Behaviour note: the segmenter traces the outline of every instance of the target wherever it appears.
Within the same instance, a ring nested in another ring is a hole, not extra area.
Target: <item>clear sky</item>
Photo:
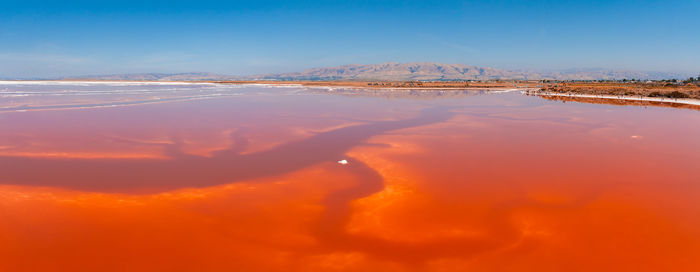
[[[512,69],[523,68],[548,69],[583,68],[603,68],[700,73],[700,0],[672,1],[512,1],[389,1],[379,0],[332,1],[266,1],[128,1],[62,1],[2,0],[0,10],[0,76],[29,77],[120,73],[200,71],[239,75],[300,70],[307,68],[355,63],[408,62],[422,61],[456,63]]]

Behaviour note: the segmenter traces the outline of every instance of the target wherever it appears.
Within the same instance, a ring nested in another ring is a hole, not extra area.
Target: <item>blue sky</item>
[[[155,72],[169,73],[198,71],[240,75],[261,73],[297,71],[309,68],[353,63],[410,62],[424,61],[466,64],[511,69],[525,68],[531,69],[603,68],[700,73],[700,1],[382,1],[312,1],[128,1],[0,1],[0,77],[41,77],[94,74]]]

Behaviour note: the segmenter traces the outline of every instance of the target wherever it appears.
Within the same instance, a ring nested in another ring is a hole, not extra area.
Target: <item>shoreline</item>
[[[562,84],[564,88],[555,88],[552,83],[543,85],[520,81],[512,82],[443,82],[365,81],[210,81],[147,81],[125,80],[0,80],[0,85],[43,84],[113,84],[138,85],[142,84],[149,85],[166,85],[170,84],[179,85],[206,85],[211,84],[234,85],[264,86],[275,87],[297,87],[319,89],[324,89],[331,91],[338,89],[350,89],[400,91],[405,90],[445,91],[474,90],[489,91],[494,93],[513,92],[519,91],[524,94],[545,97],[576,98],[587,99],[610,100],[634,102],[645,102],[686,105],[700,107],[700,100],[694,97],[680,98],[646,96],[637,90],[638,86],[623,86],[617,85],[618,90],[624,90],[628,91],[618,94],[604,94],[594,88],[579,86],[572,84]],[[694,89],[687,90],[679,89],[685,93],[694,94]],[[656,87],[643,90],[647,92],[657,90]],[[597,87],[607,87],[604,83]],[[626,95],[634,92],[636,95]]]
[[[483,83],[478,86],[450,87],[445,86],[438,87],[434,86],[428,87],[404,87],[382,86],[361,86],[358,84],[365,84],[369,82],[357,82],[353,85],[348,84],[344,85],[342,81],[337,82],[323,81],[289,82],[251,81],[249,82],[239,81],[237,82],[215,82],[223,84],[258,85],[263,86],[295,86],[311,88],[322,88],[331,90],[336,89],[344,89],[385,90],[433,90],[437,91],[446,90],[450,91],[463,90],[483,90],[495,93],[513,92],[518,91],[524,94],[547,97],[577,98],[605,100],[612,100],[624,102],[649,102],[649,106],[663,106],[656,103],[665,104],[672,104],[694,106],[700,107],[700,99],[688,98],[652,97],[638,95],[633,96],[627,95],[583,94],[578,92],[585,91],[581,89],[563,92],[551,92],[547,91],[548,87],[520,86],[513,87],[497,83]],[[584,101],[576,101],[582,103],[587,103]]]
[[[573,93],[558,93],[539,91],[527,91],[526,94],[530,95],[550,97],[560,97],[583,98],[606,100],[632,101],[647,102],[665,103],[674,104],[680,104],[696,106],[700,106],[700,100],[696,99],[688,98],[674,98],[654,97],[632,96],[628,96],[620,95],[622,96],[604,95],[583,94]]]
[[[545,99],[562,101],[567,102],[573,102],[593,104],[608,104],[622,106],[646,106],[661,107],[686,108],[700,110],[700,100],[691,98],[664,98],[656,97],[624,96],[602,95],[567,93],[553,93],[538,91],[530,91],[526,92],[522,92],[526,95],[538,96]]]

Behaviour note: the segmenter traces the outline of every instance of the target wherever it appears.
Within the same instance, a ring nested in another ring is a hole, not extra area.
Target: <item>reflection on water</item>
[[[316,87],[307,89],[309,93],[347,96],[348,97],[373,97],[391,99],[421,99],[426,100],[452,98],[463,98],[469,96],[481,95],[490,93],[507,92],[511,91],[490,91],[485,89],[457,90],[445,89],[447,90],[429,89],[364,89],[327,87],[327,88]]]
[[[208,97],[120,105],[113,107],[61,107],[56,110],[50,106],[112,103],[121,99],[124,86],[104,84],[97,86],[82,86],[88,94],[92,88],[102,93],[74,97],[67,94],[60,102],[39,94],[29,105],[43,107],[41,111],[6,110],[0,114],[0,258],[0,271],[149,271],[160,270],[191,271],[448,271],[577,270],[694,271],[700,268],[700,190],[696,165],[700,158],[700,125],[700,116],[696,111],[556,102],[514,93],[496,94],[460,91],[448,94],[449,99],[398,99],[404,97],[430,97],[420,90],[385,94],[375,90],[336,95],[300,88],[263,88],[259,86],[134,85],[128,101],[148,101],[155,91],[158,96],[191,97],[195,92]],[[0,85],[4,92],[29,92],[33,87],[49,94],[82,87],[71,85]],[[207,96],[227,92],[236,95]]]
[[[164,146],[166,159],[123,159],[109,158],[105,159],[57,158],[0,156],[0,179],[17,185],[54,186],[80,190],[99,191],[127,191],[131,189],[146,188],[159,191],[176,189],[186,187],[203,187],[284,174],[317,164],[343,157],[346,152],[365,141],[372,136],[403,128],[425,125],[446,120],[452,115],[446,109],[425,109],[416,117],[404,120],[371,122],[366,124],[349,126],[319,133],[304,139],[281,144],[268,150],[240,155],[249,140],[239,133],[232,133],[232,146],[222,150],[218,150],[207,156],[200,156],[188,154],[182,151],[183,142],[179,141]],[[27,171],[27,169],[41,169],[41,171]]]

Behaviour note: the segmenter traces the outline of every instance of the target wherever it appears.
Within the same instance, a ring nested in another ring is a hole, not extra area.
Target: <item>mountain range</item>
[[[179,73],[173,74],[155,73],[95,75],[53,78],[64,80],[128,80],[151,81],[210,81],[233,80],[274,80],[278,81],[287,80],[295,81],[304,80],[353,80],[376,81],[437,81],[514,79],[521,80],[593,80],[632,79],[684,79],[695,74],[601,69],[577,69],[545,71],[524,69],[512,70],[456,64],[450,64],[426,62],[418,63],[387,63],[363,65],[359,64],[341,65],[343,66],[310,69],[300,72],[269,74],[246,76],[238,76],[208,73]]]
[[[360,65],[354,64],[335,67],[310,69],[302,72],[262,75],[252,77],[256,79],[273,80],[352,80],[405,81],[462,80],[482,80],[505,79],[536,80],[544,79],[557,80],[574,80],[647,79],[666,79],[675,78],[682,79],[687,78],[691,74],[616,70],[606,69],[576,69],[553,71],[521,70],[511,70],[456,64],[430,63],[381,63],[383,64]]]

